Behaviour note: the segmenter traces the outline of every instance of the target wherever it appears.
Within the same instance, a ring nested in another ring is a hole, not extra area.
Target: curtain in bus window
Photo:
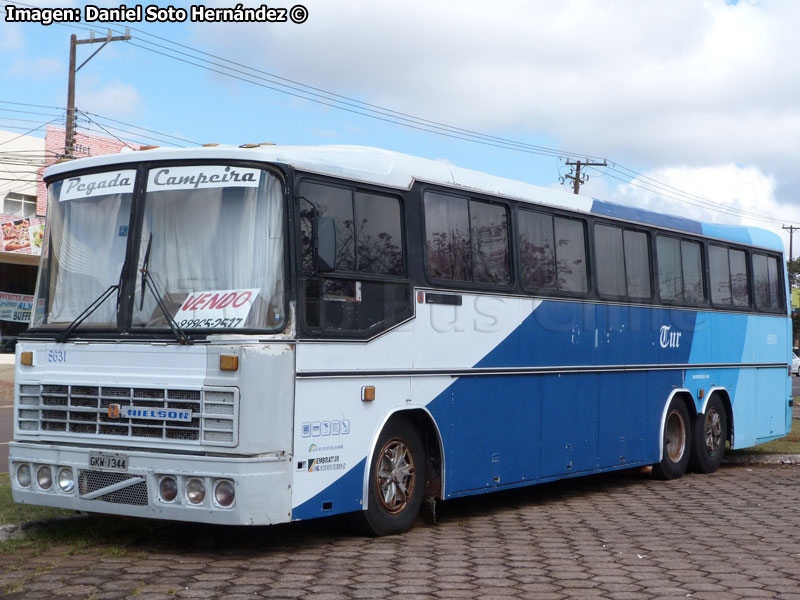
[[[769,305],[774,310],[779,310],[782,306],[782,298],[778,268],[778,262],[776,258],[772,257],[768,257],[767,262],[769,278]]]
[[[624,296],[626,292],[625,269],[622,229],[603,225],[596,225],[594,229],[594,239],[596,263],[598,292],[605,295]]]
[[[684,298],[687,303],[700,304],[704,302],[705,298],[703,279],[701,248],[700,243],[685,241],[681,241],[681,251],[684,291]]]
[[[729,249],[731,285],[733,305],[739,307],[744,307],[749,306],[749,299],[748,282],[745,251]]]
[[[117,194],[51,203],[50,225],[51,261],[50,301],[48,323],[61,323],[73,321],[89,304],[109,287],[119,282],[127,244],[127,227],[129,223],[131,194]],[[100,324],[116,327],[116,296],[107,300],[86,319],[85,325]]]
[[[625,270],[628,296],[635,298],[649,298],[651,294],[649,249],[647,237],[644,233],[625,230],[624,238]]]
[[[680,302],[684,300],[683,285],[681,270],[681,248],[677,239],[663,236],[658,236],[656,240],[659,292],[662,300],[673,302]]]
[[[218,290],[239,290],[259,288],[259,300],[254,303],[242,327],[273,327],[283,320],[283,227],[281,186],[278,179],[262,172],[259,188],[230,187],[151,192],[147,194],[144,224],[139,254],[140,269],[151,232],[153,236],[149,272],[164,297],[165,305],[174,315],[183,301],[190,295]],[[137,300],[134,311],[134,324],[165,328],[166,322],[156,305],[153,294],[145,294],[144,308],[139,312],[138,299],[143,292],[137,279]]]
[[[468,201],[464,198],[428,192],[424,198],[425,212],[427,267],[429,276],[436,279],[463,281],[472,281],[472,268],[470,252]]]
[[[755,304],[758,309],[767,310],[771,308],[770,285],[767,263],[768,258],[765,255],[753,254],[753,287]]]
[[[355,246],[353,204],[352,193],[349,189],[308,182],[302,182],[298,194],[314,205],[317,217],[330,217],[334,219],[336,234],[336,257],[335,266],[336,270],[355,271]],[[313,210],[305,203],[301,202],[301,235],[303,243],[303,267],[310,269],[312,260],[311,255],[311,225],[314,217]]]
[[[355,197],[355,217],[357,222],[356,233],[358,272],[385,275],[403,275],[404,269],[400,203],[397,198],[386,196],[356,192]]]
[[[553,218],[549,215],[523,210],[519,212],[520,259],[522,282],[525,289],[556,289],[555,253],[553,231]]]
[[[507,211],[505,207],[476,201],[471,201],[469,206],[471,230],[471,238],[473,273],[473,281],[481,283],[503,284],[508,285],[511,280],[509,252]]]
[[[722,247],[711,245],[709,248],[709,260],[711,295],[712,303],[717,304],[731,304],[731,292],[728,253],[727,249]]]
[[[555,217],[554,222],[554,231],[556,243],[556,263],[558,283],[558,290],[580,293],[584,293],[588,290],[586,270],[586,260],[584,222],[580,221]]]

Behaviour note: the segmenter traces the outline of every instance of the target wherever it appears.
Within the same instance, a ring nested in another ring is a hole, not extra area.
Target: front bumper
[[[215,457],[95,448],[12,442],[9,446],[9,468],[14,502],[125,516],[236,525],[264,525],[291,521],[291,460],[284,456],[233,457]],[[89,467],[89,456],[93,451],[127,455],[127,471],[121,472]],[[233,482],[236,500],[228,507],[222,507],[214,500],[214,486],[221,481]],[[171,502],[164,501],[159,494],[160,479],[172,475],[178,482],[178,496]],[[186,484],[191,479],[200,479],[206,488],[205,499],[194,505],[187,499]],[[64,468],[71,468],[75,484],[70,492],[61,491],[57,482],[58,472]],[[46,491],[38,486],[36,472],[42,466],[49,466],[53,482]],[[17,468],[22,463],[30,465],[32,482],[23,488],[17,480]]]

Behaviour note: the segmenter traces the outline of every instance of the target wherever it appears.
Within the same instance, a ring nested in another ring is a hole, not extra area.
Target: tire
[[[685,404],[681,398],[675,396],[670,403],[667,411],[663,429],[663,446],[661,462],[653,465],[653,475],[658,479],[668,480],[680,478],[686,470],[690,459],[691,449],[691,429],[688,411]]]
[[[425,456],[422,442],[416,428],[405,417],[395,417],[387,424],[379,437],[374,450],[370,467],[368,486],[367,509],[356,514],[356,525],[360,532],[370,535],[383,536],[404,533],[411,529],[420,509],[423,498],[425,481]]]
[[[721,463],[725,452],[725,445],[727,433],[727,416],[723,403],[715,396],[709,399],[704,414],[699,415],[694,424],[692,440],[692,448],[690,462],[690,468],[697,473],[712,473],[717,470]]]

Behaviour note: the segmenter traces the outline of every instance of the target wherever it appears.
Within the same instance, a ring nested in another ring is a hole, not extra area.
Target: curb
[[[800,455],[794,454],[790,455],[784,454],[743,454],[739,455],[726,455],[723,460],[723,464],[736,465],[800,465]]]

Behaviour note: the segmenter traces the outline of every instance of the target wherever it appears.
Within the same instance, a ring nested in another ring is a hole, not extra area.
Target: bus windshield
[[[63,329],[84,311],[91,302],[110,287],[119,283],[126,253],[128,231],[136,170],[122,170],[72,177],[50,184],[48,192],[48,227],[42,250],[42,260],[32,318],[32,327]],[[115,295],[96,308],[83,322],[83,327],[110,329],[117,327],[117,303]]]
[[[267,171],[222,165],[160,167],[150,170],[147,177],[142,233],[139,240],[138,271],[146,269],[152,288],[141,277],[137,278],[132,328],[163,329],[170,325],[157,303],[157,296],[179,327],[185,329],[277,329],[283,325],[284,313],[282,188],[279,180]]]
[[[126,315],[132,315],[130,331],[143,332],[171,329],[173,325],[190,330],[278,330],[284,326],[283,198],[281,181],[267,170],[225,165],[161,166],[142,173],[140,185],[145,190],[134,203],[135,170],[111,171],[63,179],[49,185],[49,225],[44,247],[32,325],[39,328],[64,330],[112,286],[132,284],[121,280],[124,272],[136,277],[134,295],[114,290],[79,323],[79,329],[106,330],[126,329]],[[128,244],[129,233],[138,235],[136,242]],[[128,260],[136,269],[124,268]]]

